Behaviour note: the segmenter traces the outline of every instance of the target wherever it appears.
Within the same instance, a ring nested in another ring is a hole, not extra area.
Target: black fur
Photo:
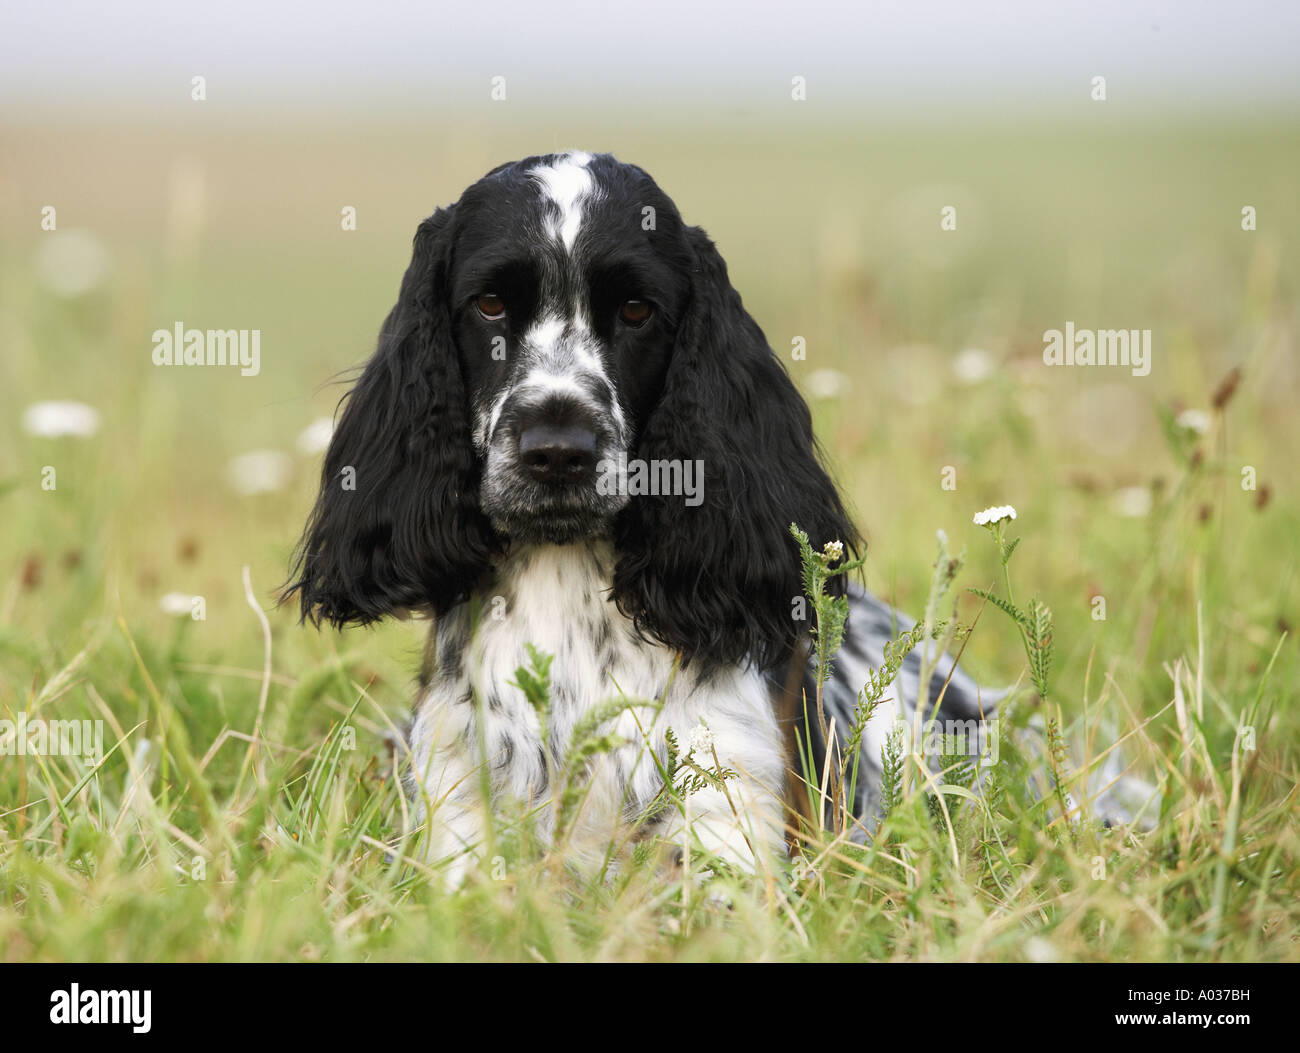
[[[734,664],[749,657],[768,665],[785,657],[794,641],[792,603],[802,593],[796,547],[788,528],[794,522],[807,531],[815,548],[836,539],[855,549],[859,538],[818,456],[808,409],[728,279],[725,263],[704,231],[695,226],[684,233],[692,256],[690,307],[678,331],[662,397],[643,428],[636,454],[644,459],[703,458],[711,480],[702,506],[685,512],[666,498],[643,498],[630,504],[616,522],[615,594],[622,609],[657,638],[687,655]]]
[[[347,400],[323,465],[320,492],[295,556],[294,578],[285,596],[298,595],[304,618],[341,627],[352,622],[367,624],[408,608],[431,608],[440,614],[467,596],[475,583],[489,568],[500,543],[478,506],[478,465],[470,443],[466,395],[452,338],[445,291],[455,208],[440,210],[420,224],[397,302],[382,327],[376,351]],[[348,468],[355,472],[355,489],[345,488]]]

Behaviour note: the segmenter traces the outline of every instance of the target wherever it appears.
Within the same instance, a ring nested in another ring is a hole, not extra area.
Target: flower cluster
[[[1015,520],[1017,515],[1016,510],[1011,506],[993,506],[975,514],[973,521],[975,525],[993,525],[1006,520]]]
[[[708,754],[713,749],[714,739],[712,733],[706,725],[699,723],[689,734],[687,745],[687,757],[696,754]]]
[[[1176,425],[1196,435],[1205,435],[1209,430],[1212,423],[1211,417],[1206,411],[1198,409],[1186,409],[1176,417]]]

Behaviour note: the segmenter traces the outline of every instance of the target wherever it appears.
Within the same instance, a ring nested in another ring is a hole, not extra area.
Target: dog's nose
[[[526,428],[520,435],[519,446],[520,461],[532,477],[540,482],[558,485],[571,485],[587,482],[594,474],[596,463],[596,436],[590,429],[579,426],[567,426],[561,427],[539,425]]]

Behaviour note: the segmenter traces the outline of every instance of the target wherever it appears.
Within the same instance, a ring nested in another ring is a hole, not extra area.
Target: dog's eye
[[[653,307],[648,301],[634,300],[628,300],[619,307],[619,319],[626,325],[636,328],[644,324],[652,314]]]
[[[504,302],[500,297],[493,294],[485,294],[477,297],[475,301],[476,308],[485,320],[499,320],[505,316],[506,309]]]

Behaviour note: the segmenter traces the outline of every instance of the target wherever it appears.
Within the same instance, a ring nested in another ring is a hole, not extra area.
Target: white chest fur
[[[661,772],[650,753],[664,760],[668,728],[683,746],[701,723],[709,729],[721,765],[740,773],[731,796],[707,789],[694,794],[687,808],[696,840],[745,863],[751,845],[777,846],[785,763],[768,680],[753,667],[726,667],[704,675],[680,667],[674,651],[639,636],[609,597],[613,556],[607,542],[520,547],[504,558],[495,580],[483,593],[439,621],[430,648],[429,665],[411,731],[414,766],[435,809],[432,821],[453,839],[445,851],[473,851],[483,823],[479,788],[486,782],[494,798],[505,796],[540,806],[538,827],[548,834],[555,818],[549,802],[556,771],[562,771],[577,725],[594,709],[616,700],[630,705],[601,728],[617,735],[625,744],[601,756],[582,773],[585,793],[575,827],[582,840],[597,842],[615,837],[620,827],[640,820],[663,789]],[[538,715],[516,683],[519,667],[529,665],[528,644],[553,657],[546,742]],[[656,821],[656,832],[671,838],[684,834],[685,818],[671,811]],[[713,768],[712,756],[700,760]]]

